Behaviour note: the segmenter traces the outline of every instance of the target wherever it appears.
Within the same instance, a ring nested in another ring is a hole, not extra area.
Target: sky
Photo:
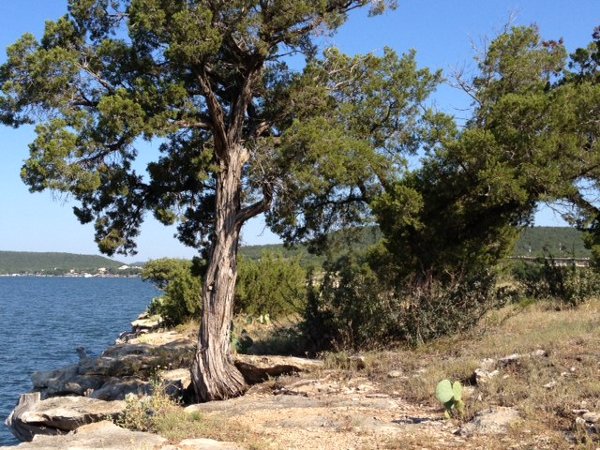
[[[401,54],[415,48],[419,66],[442,70],[447,78],[458,71],[468,74],[474,72],[473,56],[482,49],[486,41],[501,32],[508,22],[517,25],[537,25],[545,39],[563,39],[569,50],[589,44],[593,27],[600,25],[600,0],[400,0],[398,9],[369,19],[365,11],[355,11],[346,24],[332,37],[321,38],[322,46],[335,46],[350,54],[374,52],[380,54],[387,45]],[[56,251],[89,254],[99,254],[93,239],[93,225],[81,225],[72,213],[73,202],[67,197],[47,192],[31,194],[20,178],[20,169],[28,154],[28,145],[34,138],[32,127],[15,129],[0,125],[0,250],[21,251]],[[45,21],[56,19],[65,13],[67,0],[0,0],[0,64],[6,60],[5,49],[27,31],[41,37]],[[163,226],[148,215],[138,240],[138,254],[129,258],[118,255],[114,259],[131,262],[166,257],[192,257],[197,252],[180,244],[174,237],[174,229]],[[433,98],[436,107],[461,119],[468,117],[469,99],[459,90],[446,83],[438,89]],[[266,228],[261,218],[248,222],[243,231],[243,243],[248,245],[276,243],[280,240]],[[536,217],[536,225],[558,225],[564,223],[548,208],[542,207]],[[158,143],[144,146],[144,156],[150,159],[158,151]]]

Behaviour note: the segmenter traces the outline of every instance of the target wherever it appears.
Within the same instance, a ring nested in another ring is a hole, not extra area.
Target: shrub
[[[238,263],[238,278],[236,288],[236,312],[247,314],[254,317],[266,317],[273,319],[292,314],[298,314],[302,312],[306,303],[307,283],[307,274],[300,264],[297,258],[285,258],[281,255],[265,252],[259,260],[252,260],[241,257]]]
[[[173,326],[184,322],[189,319],[199,317],[201,312],[201,285],[200,278],[192,273],[192,261],[169,259],[160,259],[149,262],[144,268],[142,274],[142,279],[150,281],[163,291],[164,295],[153,299],[149,308],[150,314],[158,314],[162,316],[167,326]]]
[[[120,426],[134,431],[157,432],[157,421],[162,417],[178,408],[177,403],[167,394],[163,385],[156,381],[152,381],[152,395],[140,398],[133,394],[129,394],[126,398],[126,406],[124,412],[116,419],[115,423]]]
[[[258,262],[241,257],[238,263],[238,278],[236,286],[236,312],[267,320],[291,314],[301,314],[306,303],[306,272],[300,265],[298,259],[287,259],[280,255],[265,252]],[[157,288],[163,291],[163,295],[152,300],[149,310],[150,314],[160,314],[168,326],[178,325],[190,319],[199,318],[201,314],[201,282],[191,261],[172,259],[158,259],[147,264],[142,273],[142,278],[155,284]]]
[[[495,273],[486,271],[447,274],[444,281],[432,276],[419,277],[412,275],[396,281],[388,276],[391,270],[383,264],[375,265],[361,257],[350,256],[342,258],[328,268],[320,285],[311,284],[303,328],[316,349],[326,349],[332,347],[338,349],[356,349],[388,346],[392,342],[404,342],[415,345],[443,336],[463,331],[475,325],[485,312],[498,303],[495,294]]]
[[[594,269],[583,267],[577,267],[573,264],[566,266],[558,265],[553,258],[545,258],[535,264],[520,262],[513,267],[513,276],[521,285],[525,296],[537,299],[553,299],[570,306],[576,306],[600,294],[600,277]]]

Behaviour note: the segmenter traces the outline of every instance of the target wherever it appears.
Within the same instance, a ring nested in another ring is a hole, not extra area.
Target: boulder
[[[239,354],[234,356],[234,363],[245,379],[247,383],[254,384],[262,382],[271,377],[274,377],[301,372],[309,372],[323,367],[323,361],[295,357],[273,356],[241,355]]]
[[[49,371],[37,371],[32,374],[31,378],[34,389],[39,390],[48,388],[52,384],[56,383],[57,380],[62,379],[71,378],[77,374],[78,365],[73,365],[60,369]]]
[[[110,402],[86,397],[77,396],[53,397],[42,401],[39,393],[23,394],[17,406],[6,420],[6,424],[14,435],[20,440],[29,441],[37,434],[51,435],[62,434],[74,430],[83,425],[104,420],[109,417],[115,417],[123,412],[125,408],[125,402],[121,401]]]
[[[131,322],[132,330],[136,333],[142,331],[153,331],[159,329],[162,325],[164,321],[160,316],[156,315],[152,316],[143,315],[135,321]]]
[[[147,381],[142,380],[134,377],[126,377],[124,378],[109,378],[100,388],[93,391],[89,396],[93,398],[107,401],[122,400],[129,394],[133,394],[139,396],[149,395],[151,392],[151,384]]]
[[[161,448],[167,444],[167,440],[160,436],[150,433],[130,431],[119,427],[108,421],[103,421],[82,426],[75,431],[61,436],[54,436],[36,435],[31,442],[24,443],[12,448],[21,450],[26,449],[45,449],[49,450],[78,449],[93,449],[126,450],[149,449],[157,449]],[[214,448],[231,448],[229,447],[211,447]]]

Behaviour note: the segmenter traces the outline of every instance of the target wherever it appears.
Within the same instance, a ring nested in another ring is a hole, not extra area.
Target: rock
[[[512,365],[519,364],[521,359],[522,359],[522,355],[516,353],[505,357],[501,358],[498,360],[498,364],[502,367],[506,367]]]
[[[110,378],[98,389],[91,392],[90,397],[97,399],[108,401],[120,400],[124,400],[128,394],[133,394],[140,397],[151,393],[151,385],[149,382],[133,377],[128,377],[124,378]]]
[[[398,378],[402,377],[403,373],[401,371],[397,370],[393,370],[389,372],[388,371],[387,377],[390,378]]]
[[[108,417],[114,417],[123,412],[126,402],[119,401],[109,402],[87,397],[75,396],[57,397],[41,400],[39,393],[21,395],[19,403],[6,420],[6,424],[18,439],[28,441],[32,439],[34,435],[41,434],[51,435],[62,434],[75,429],[83,425],[104,420]]]
[[[596,424],[600,423],[600,413],[598,412],[587,412],[582,415],[583,419],[588,423]]]
[[[179,368],[181,369],[168,370],[159,372],[158,377],[164,384],[166,394],[174,398],[180,398],[185,396],[187,392],[191,389],[192,385],[191,373],[188,368]]]
[[[180,442],[177,447],[182,450],[241,450],[244,448],[232,442],[222,442],[210,439],[202,438],[198,438],[196,439],[186,439]]]
[[[60,369],[49,371],[36,371],[31,375],[31,379],[34,389],[38,390],[47,388],[51,385],[57,383],[58,380],[71,378],[77,375],[78,365],[73,365]]]
[[[499,375],[500,372],[497,369],[490,372],[481,368],[477,368],[479,369],[475,369],[473,377],[477,385],[485,384],[487,382],[491,379]]]
[[[234,363],[249,384],[255,384],[266,380],[270,377],[275,377],[287,374],[312,371],[323,367],[323,361],[294,357],[243,355],[239,354],[234,356]]]
[[[138,344],[128,343],[126,344],[120,344],[113,346],[109,347],[102,353],[101,357],[119,358],[130,355],[149,355],[152,353],[153,347],[147,344]]]
[[[135,321],[131,322],[131,327],[132,325],[133,332],[139,332],[143,330],[152,331],[156,330],[161,327],[163,323],[163,318],[157,315],[152,316],[144,316]]]
[[[554,380],[553,380],[548,383],[542,386],[547,389],[552,389],[557,386],[558,383]]]
[[[495,370],[497,366],[497,362],[495,359],[491,358],[484,358],[480,363],[480,367],[483,371],[490,372],[494,371]]]
[[[482,411],[475,416],[472,421],[461,427],[460,434],[464,436],[469,436],[475,434],[483,434],[490,435],[503,434],[507,432],[509,426],[519,420],[519,416],[518,411],[513,408],[503,407],[497,407]]]
[[[36,435],[31,442],[24,443],[12,448],[21,449],[45,449],[49,450],[78,449],[132,450],[143,449],[157,449],[167,445],[167,440],[160,436],[150,433],[130,431],[119,427],[108,420],[82,426],[75,431],[61,436],[54,436]],[[233,448],[235,447],[211,447],[217,449],[218,448]]]
[[[531,353],[530,356],[535,357],[547,357],[548,355],[548,354],[545,350],[541,349],[538,349]]]

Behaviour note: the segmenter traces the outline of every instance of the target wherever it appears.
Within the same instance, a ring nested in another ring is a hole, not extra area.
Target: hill
[[[573,228],[565,227],[530,227],[524,229],[522,235],[515,245],[514,256],[525,256],[538,257],[546,255],[557,257],[569,257],[584,258],[590,256],[590,251],[585,248],[581,232]],[[306,246],[302,245],[289,249],[280,244],[273,245],[243,246],[239,252],[244,256],[251,259],[258,259],[262,253],[266,251],[283,254],[287,257],[298,257],[303,265],[319,265],[324,261],[324,257],[317,256],[310,254]],[[342,243],[332,253],[339,254],[343,253],[340,247],[345,249],[349,247],[355,250],[361,250],[378,241],[382,236],[376,227],[367,227],[363,229],[355,231],[349,240],[338,233],[335,238]]]
[[[122,263],[105,257],[93,255],[83,255],[67,253],[58,253],[52,252],[48,253],[28,252],[0,251],[0,274],[25,273],[64,273],[68,272],[72,269],[79,272],[96,272],[99,268],[114,269],[120,267]]]
[[[521,237],[517,243],[514,252],[515,256],[528,256],[537,257],[547,255],[555,257],[568,257],[583,258],[590,257],[590,251],[584,247],[582,232],[573,228],[565,227],[532,227],[525,229]]]

